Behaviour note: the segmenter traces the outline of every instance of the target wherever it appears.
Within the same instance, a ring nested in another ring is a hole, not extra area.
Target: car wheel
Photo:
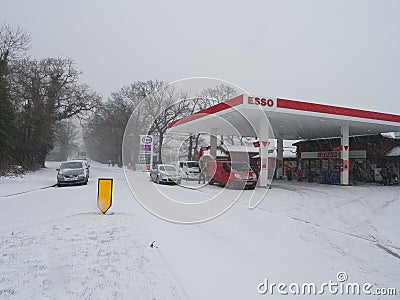
[[[156,183],[159,184],[160,184],[160,179],[158,175],[157,175],[156,179]]]

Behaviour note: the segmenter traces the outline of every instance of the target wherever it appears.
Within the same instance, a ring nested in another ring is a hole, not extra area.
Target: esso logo
[[[152,142],[152,137],[148,136],[143,136],[142,139],[142,143],[147,144],[151,144]]]
[[[248,97],[248,104],[258,105],[272,107],[274,106],[274,101],[273,99],[269,99],[256,97]]]

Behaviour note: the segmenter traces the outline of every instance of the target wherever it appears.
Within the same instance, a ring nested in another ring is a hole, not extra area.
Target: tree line
[[[226,85],[219,85],[202,91],[197,95],[189,95],[189,91],[177,90],[166,82],[155,80],[149,81],[136,81],[111,94],[110,98],[100,106],[85,125],[84,136],[85,145],[92,159],[105,163],[110,160],[114,161],[117,165],[122,165],[123,160],[131,162],[133,166],[138,162],[139,152],[139,135],[144,134],[154,135],[154,148],[158,163],[162,161],[162,149],[171,142],[166,135],[169,123],[182,117],[213,105],[217,103],[231,98],[237,95],[236,90]],[[186,159],[191,161],[203,140],[201,134],[193,134],[188,137],[182,147],[187,155]],[[123,151],[122,147],[126,147],[125,152],[129,152],[129,157],[122,158]],[[125,136],[125,145],[122,144]]]
[[[80,150],[85,150],[93,160],[105,163],[110,160],[122,166],[123,138],[128,136],[131,144],[139,145],[139,134],[152,134],[155,138],[155,149],[158,159],[161,160],[162,146],[168,144],[165,135],[169,123],[179,118],[238,95],[236,90],[223,84],[204,90],[196,96],[190,96],[186,91],[178,90],[167,83],[160,80],[136,81],[115,91],[105,100],[88,86],[79,82],[81,73],[71,58],[55,57],[36,59],[29,56],[30,42],[30,35],[22,28],[14,28],[5,24],[0,27],[0,173],[5,173],[14,165],[19,165],[28,170],[44,167],[46,156],[58,145],[59,150],[58,159],[63,160],[67,158],[69,149],[78,130],[82,131],[84,144]],[[200,133],[189,136],[184,145],[188,161],[195,155],[202,138]],[[135,164],[139,154],[139,149],[134,147],[131,155]],[[132,126],[125,131],[128,121]]]
[[[28,170],[44,167],[46,156],[54,147],[54,143],[58,136],[63,134],[65,122],[74,117],[78,118],[83,117],[92,111],[101,104],[101,97],[86,85],[79,83],[80,72],[76,67],[72,59],[59,57],[53,58],[36,59],[28,56],[28,51],[30,47],[30,36],[23,28],[14,28],[8,25],[1,25],[0,30],[0,170],[4,173],[13,165],[19,165]]]

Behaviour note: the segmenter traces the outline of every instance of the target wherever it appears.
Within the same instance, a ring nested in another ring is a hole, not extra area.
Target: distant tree
[[[162,147],[164,143],[164,137],[169,123],[182,117],[190,112],[190,102],[184,101],[186,95],[181,91],[177,91],[171,86],[161,81],[156,81],[152,82],[147,82],[146,85],[147,90],[143,101],[143,105],[152,123],[148,132],[149,134],[153,134],[155,136],[158,161],[162,164]]]
[[[213,105],[233,98],[239,95],[239,92],[234,88],[230,86],[223,84],[218,84],[220,85],[203,90],[201,93],[202,98],[207,99],[208,103],[210,104],[214,102],[214,104]],[[227,136],[226,138],[228,143],[234,146],[236,140],[237,143],[238,142],[242,143],[241,139],[237,137],[233,136]],[[225,137],[221,136],[221,140],[223,141]]]
[[[190,115],[196,112],[207,108],[232,98],[239,95],[238,91],[232,87],[224,84],[220,84],[213,87],[208,88],[201,91],[197,97],[187,100],[189,104],[190,110]],[[197,156],[197,153],[201,137],[202,139],[202,134],[197,133],[190,136],[186,144],[188,149],[187,154],[187,159],[190,160]],[[233,145],[234,141],[234,137],[228,137],[228,139]]]
[[[228,100],[234,97],[239,95],[238,91],[234,88],[228,85],[223,84],[219,84],[219,85],[205,89],[201,92],[199,96],[203,99],[203,106],[208,107],[215,104]]]
[[[58,160],[65,160],[71,155],[74,150],[78,148],[75,142],[76,142],[77,126],[71,119],[63,120],[57,123],[57,128],[56,139],[56,143],[59,149],[59,155]]]
[[[104,163],[111,159],[115,161],[118,165],[122,165],[122,144],[125,128],[131,115],[136,107],[144,98],[141,88],[141,82],[135,82],[126,86],[111,94],[111,97],[102,106],[97,109],[95,114],[91,117],[84,127],[84,140],[90,156],[96,160]],[[133,118],[135,119],[135,134],[134,136],[135,142],[139,143],[139,135],[141,132],[139,129],[145,128],[148,121],[147,116],[139,111],[135,111]]]
[[[168,128],[168,124],[179,117],[186,111],[187,103],[180,101],[182,95],[179,96],[167,83],[156,80],[144,81],[137,81],[114,92],[108,100],[89,121],[85,127],[85,140],[91,156],[105,163],[109,159],[115,160],[118,164],[122,165],[122,146],[126,147],[125,151],[128,155],[127,160],[132,163],[134,167],[138,161],[139,155],[139,146],[140,142],[139,138],[141,134],[150,134],[154,135],[154,141],[155,151],[161,161],[161,152],[165,133]],[[125,134],[126,145],[121,145]],[[125,130],[129,120],[129,127]]]

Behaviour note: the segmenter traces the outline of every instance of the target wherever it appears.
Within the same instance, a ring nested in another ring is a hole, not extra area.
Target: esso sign
[[[142,143],[145,144],[151,144],[152,142],[152,137],[150,136],[143,136],[142,139]]]
[[[270,107],[273,107],[274,105],[275,104],[273,99],[269,99],[257,97],[248,97],[248,104],[258,105]]]

